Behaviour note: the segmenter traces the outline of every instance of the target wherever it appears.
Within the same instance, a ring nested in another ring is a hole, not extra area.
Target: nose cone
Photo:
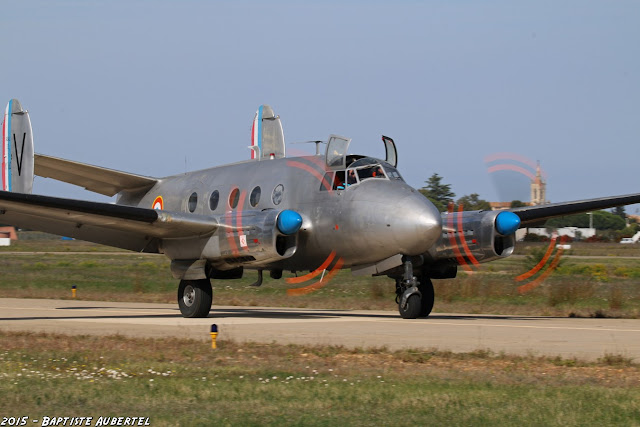
[[[399,200],[395,208],[395,215],[391,217],[387,225],[394,241],[399,249],[399,253],[407,255],[418,255],[427,252],[437,240],[441,234],[442,230],[441,214],[430,201],[419,193],[414,193],[404,198]]]
[[[340,226],[331,227],[331,232],[322,233],[317,239],[342,255],[346,264],[357,265],[378,262],[398,254],[414,256],[427,253],[440,238],[442,231],[441,215],[431,202],[416,190],[400,181],[368,180],[347,190],[341,195],[345,198],[338,200],[339,204],[326,212],[333,216],[337,213],[341,222]],[[342,209],[336,212],[338,206]]]

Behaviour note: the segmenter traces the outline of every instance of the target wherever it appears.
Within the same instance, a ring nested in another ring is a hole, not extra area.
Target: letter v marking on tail
[[[18,168],[18,176],[21,176],[21,171],[23,160],[24,148],[26,136],[26,133],[23,133],[23,139],[22,143],[21,152],[19,155],[18,153],[16,136],[14,132],[13,136],[14,138],[14,144],[16,155],[16,161]]]

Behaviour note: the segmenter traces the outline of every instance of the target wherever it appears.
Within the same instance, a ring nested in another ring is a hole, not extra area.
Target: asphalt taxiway
[[[219,338],[267,343],[330,344],[352,347],[376,347],[385,346],[391,349],[409,348],[450,350],[456,352],[466,352],[487,349],[497,353],[575,357],[588,360],[594,360],[606,354],[624,355],[640,361],[640,319],[599,319],[493,315],[449,314],[436,313],[425,319],[402,320],[395,311],[363,311],[223,306],[214,306],[208,318],[200,319],[185,319],[181,317],[176,304],[125,303],[70,300],[0,298],[0,330],[100,335],[116,334],[139,337],[178,337],[210,341],[210,326],[215,323],[220,331]]]

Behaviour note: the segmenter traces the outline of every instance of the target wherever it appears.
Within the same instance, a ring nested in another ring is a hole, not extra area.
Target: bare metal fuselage
[[[219,269],[229,269],[240,266],[257,269],[314,270],[333,252],[342,257],[345,267],[375,263],[398,254],[415,255],[426,253],[441,234],[440,214],[424,196],[400,179],[370,179],[339,189],[328,188],[322,178],[325,172],[323,155],[244,162],[163,178],[151,189],[143,193],[125,192],[118,199],[118,204],[151,208],[158,196],[163,198],[163,210],[216,218],[219,226],[213,234],[183,239],[163,239],[160,250],[173,260],[206,260]],[[273,236],[275,214],[286,209],[293,210],[302,215],[303,223],[298,233],[288,238],[284,248],[276,248],[278,236]],[[218,195],[217,206],[210,206],[210,198],[215,191]],[[259,186],[260,197],[256,204],[251,194],[256,192]],[[233,197],[237,188],[238,205],[232,208]]]

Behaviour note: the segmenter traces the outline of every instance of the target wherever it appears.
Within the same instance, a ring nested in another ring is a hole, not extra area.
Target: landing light
[[[512,212],[502,212],[497,215],[495,223],[496,225],[496,230],[502,235],[509,235],[514,233],[519,227],[521,222],[519,216]]]

